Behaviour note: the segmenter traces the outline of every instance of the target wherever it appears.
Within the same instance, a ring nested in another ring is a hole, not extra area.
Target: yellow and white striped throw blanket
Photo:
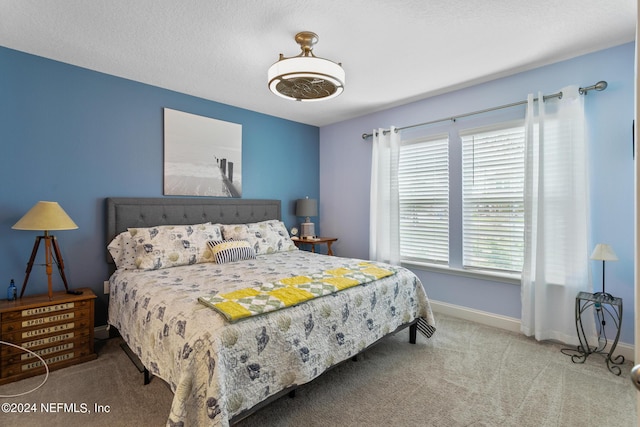
[[[362,261],[353,265],[327,270],[312,274],[289,277],[255,287],[249,287],[223,294],[217,294],[198,298],[199,302],[214,309],[226,317],[228,321],[233,322],[241,319],[266,313],[293,306],[309,300],[327,295],[355,286],[363,284],[393,275],[397,272],[387,265],[383,267],[371,262]]]

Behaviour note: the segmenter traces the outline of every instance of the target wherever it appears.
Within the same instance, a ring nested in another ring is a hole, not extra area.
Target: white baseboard
[[[439,313],[475,322],[481,324],[520,333],[520,319],[509,317],[474,309],[442,302],[438,301],[430,300],[431,306],[434,313]],[[634,361],[635,357],[633,344],[618,342],[615,351],[615,355],[621,354],[627,361]]]
[[[431,306],[434,313],[440,313],[485,325],[495,327],[513,332],[520,333],[520,319],[501,315],[442,302],[438,301],[430,300]],[[618,342],[615,353],[624,356],[625,360],[633,361],[635,357],[634,352],[634,346],[628,343]],[[105,339],[109,338],[109,334],[108,325],[101,325],[94,328],[94,336],[98,339]]]

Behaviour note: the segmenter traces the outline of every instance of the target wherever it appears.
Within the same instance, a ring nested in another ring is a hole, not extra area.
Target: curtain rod
[[[402,130],[448,121],[456,121],[457,119],[493,111],[512,107],[526,104],[528,100],[522,101],[485,109],[463,114],[412,125],[396,128],[396,132]],[[594,90],[601,91],[606,89],[608,85],[606,81],[600,81],[595,84],[584,88],[579,88],[579,93],[586,95],[589,91]],[[543,96],[543,101],[550,99],[557,98],[562,99],[562,93],[561,91],[557,93]],[[373,134],[362,133],[362,139],[366,139],[372,136]],[[391,130],[384,130],[382,134],[387,134]],[[537,101],[537,97],[532,100]]]

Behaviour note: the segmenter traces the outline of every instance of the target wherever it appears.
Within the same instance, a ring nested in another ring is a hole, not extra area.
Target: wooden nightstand
[[[311,245],[311,251],[315,253],[315,245],[326,244],[327,246],[327,255],[333,255],[331,247],[332,243],[338,240],[337,238],[327,237],[315,237],[317,238],[310,239],[292,238],[292,240],[297,247],[301,247],[301,245]]]
[[[28,296],[14,301],[0,300],[0,340],[19,345],[36,353],[46,361],[50,371],[95,359],[97,355],[94,351],[94,302],[96,295],[88,288],[81,288],[82,295],[68,295],[65,291],[53,293],[52,301],[47,295]],[[11,346],[0,345],[0,385],[44,373],[45,369],[40,360],[31,354]]]

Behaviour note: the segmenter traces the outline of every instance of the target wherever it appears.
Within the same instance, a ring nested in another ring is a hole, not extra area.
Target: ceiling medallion
[[[340,63],[317,57],[312,52],[314,46],[318,40],[318,36],[312,32],[305,31],[296,34],[295,39],[300,46],[302,51],[298,56],[286,58],[281,53],[279,60],[268,69],[268,81],[269,89],[275,94],[287,99],[307,102],[331,99],[341,94],[344,89],[345,73]]]

